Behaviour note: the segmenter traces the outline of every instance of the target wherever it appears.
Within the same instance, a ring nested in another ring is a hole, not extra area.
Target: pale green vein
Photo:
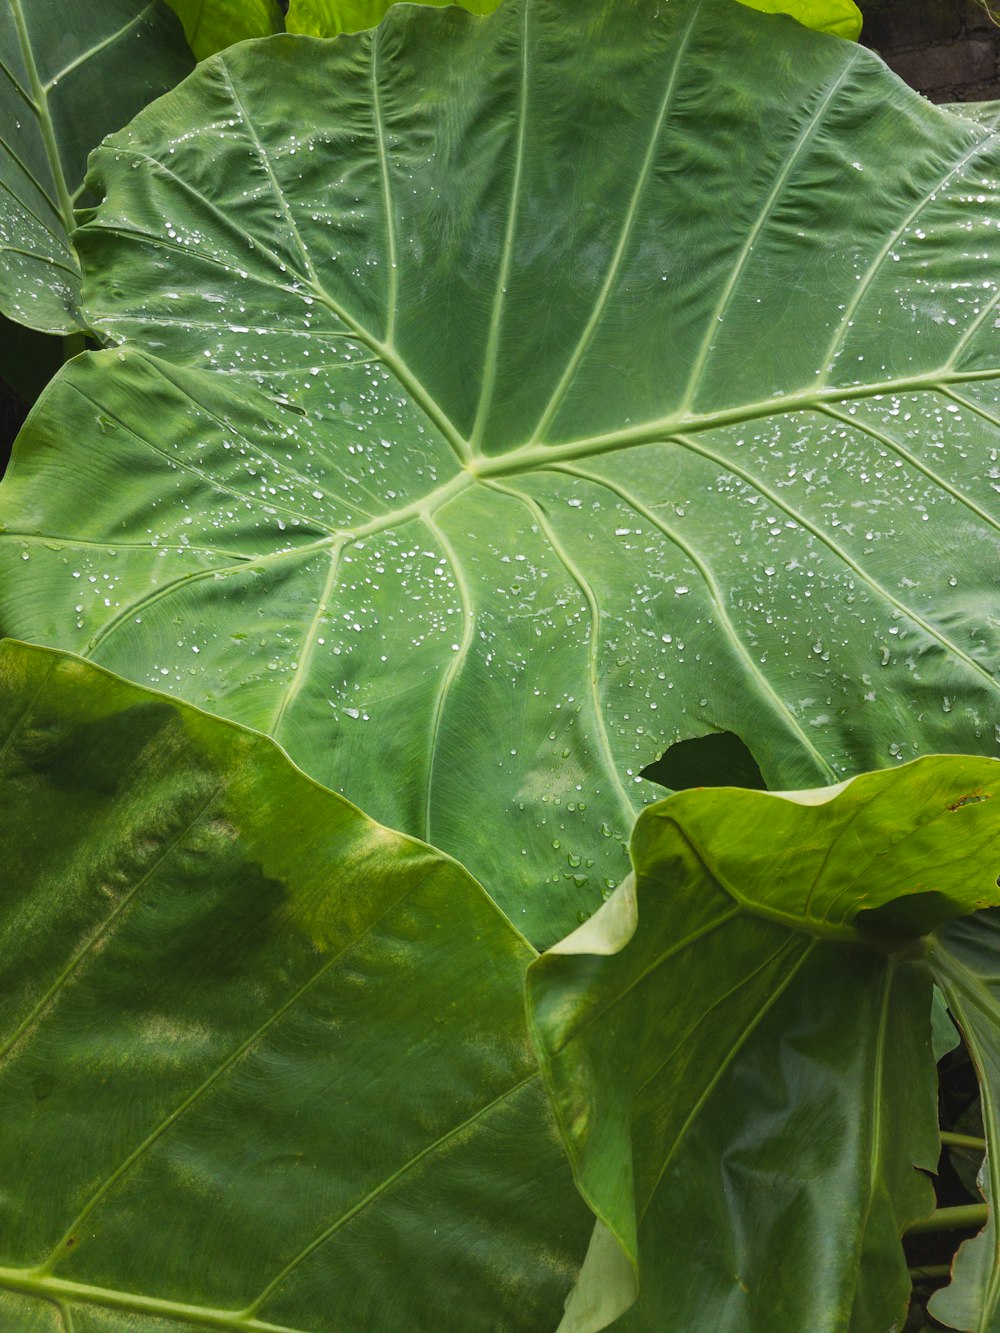
[[[900,442],[886,432],[852,415],[841,412],[825,403],[818,410],[830,417],[873,438],[895,453],[912,467],[960,504],[967,508],[986,524],[1000,532],[1000,523],[963,493],[924,463]],[[965,402],[944,390],[946,396]]]
[[[861,1257],[868,1243],[868,1229],[875,1201],[885,1148],[884,1136],[893,1130],[883,1124],[885,1094],[885,1051],[890,1007],[896,962],[891,954],[886,960],[875,1048],[875,1059],[872,1074],[872,1094],[868,1100],[871,1111],[871,1123],[868,1148],[868,1186],[863,1217],[856,1234],[855,1246],[856,1260],[854,1271],[861,1272]],[[902,1222],[912,1219],[898,1219]]]
[[[791,150],[787,155],[764,201],[761,209],[734,264],[714,310],[709,318],[701,344],[696,354],[682,398],[682,412],[687,414],[698,389],[720,325],[723,321],[757,241],[772,215],[802,154],[811,143],[818,128],[858,58],[858,48],[854,49],[812,115],[802,127]]]
[[[36,1275],[46,1277],[69,1252],[67,1247],[101,1202],[113,1188],[167,1131],[174,1124],[245,1055],[321,980],[352,951],[372,934],[435,871],[433,865],[407,886],[375,919],[356,934],[337,952],[328,959],[257,1027],[166,1116],[153,1129],[100,1184],[69,1225],[44,1262],[31,1272]]]
[[[684,554],[705,584],[717,612],[719,623],[733,649],[762,694],[812,759],[820,772],[833,780],[836,774],[762,671],[739,634],[728,612],[720,586],[710,568],[686,541],[651,509],[622,486],[608,478],[571,465],[559,465],[558,470],[607,490],[614,494]]]
[[[371,80],[373,107],[373,116],[386,227],[387,257],[389,271],[387,301],[387,317],[383,342],[393,344],[398,300],[398,269],[394,210],[390,182],[389,166],[386,147],[380,89],[378,79],[378,59],[381,28],[377,28],[372,36],[371,45]]]
[[[270,156],[256,130],[252,119],[234,85],[224,56],[218,59],[228,89],[248,136],[253,143],[259,159],[266,172],[276,203],[280,210],[304,264],[311,284],[319,285],[319,278],[284,191],[276,176]]]
[[[239,1312],[232,1312],[131,1293],[45,1276],[35,1276],[33,1271],[0,1266],[0,1287],[51,1302],[69,1301],[127,1312],[145,1317],[150,1317],[175,1320],[195,1326],[234,1331],[234,1333],[310,1333],[310,1331],[242,1317]]]
[[[834,331],[827,349],[820,359],[816,384],[825,384],[827,375],[832,371],[838,353],[846,339],[857,311],[887,259],[906,232],[923,210],[951,180],[961,172],[975,156],[989,146],[989,137],[985,136],[972,145],[953,167],[931,186],[891,233],[877,253],[862,278],[857,282],[853,295],[844,308],[841,319]]]
[[[636,817],[636,808],[629,796],[619,772],[619,767],[607,728],[600,691],[600,674],[598,668],[598,659],[601,647],[601,614],[597,598],[588,579],[563,544],[548,519],[541,505],[533,498],[494,481],[493,488],[516,499],[528,509],[554,554],[578,588],[588,609],[589,631],[586,677],[598,747],[606,771],[613,784],[624,819],[626,830],[630,830]]]
[[[315,613],[303,637],[296,660],[293,664],[293,674],[290,686],[279,695],[277,707],[265,732],[276,739],[288,712],[305,684],[311,659],[315,650],[318,634],[330,612],[330,604],[336,585],[344,542],[329,547],[329,568],[317,604]]]
[[[618,275],[638,214],[639,206],[652,170],[661,132],[671,106],[679,75],[682,71],[683,58],[701,8],[700,0],[693,5],[685,30],[677,43],[674,58],[643,160],[628,204],[616,247],[588,320],[554,391],[540,417],[528,445],[536,445],[547,431],[558,410],[600,323]]]
[[[115,43],[119,38],[123,37],[133,29],[138,27],[157,6],[157,0],[150,0],[143,10],[119,29],[83,52],[73,60],[64,66],[43,85],[43,92],[48,94],[59,81],[102,51]]]
[[[443,718],[452,687],[464,668],[473,640],[476,622],[472,596],[464,570],[455,550],[443,531],[429,512],[420,515],[425,525],[439,545],[453,572],[461,603],[462,631],[458,649],[442,676],[433,704],[428,752],[423,837],[428,843],[432,843],[433,785]]]
[[[1000,428],[1000,416],[990,412],[983,406],[949,389],[943,389],[942,392],[953,401],[996,428]]]
[[[56,189],[59,209],[67,234],[73,231],[75,224],[75,217],[56,139],[54,127],[45,89],[42,84],[29,38],[21,0],[11,0],[11,10],[21,47],[22,57],[29,80],[40,131]]]
[[[946,370],[951,371],[956,367],[960,358],[968,345],[974,338],[991,314],[994,313],[1000,300],[1000,286],[997,286],[992,297],[984,303],[983,307],[970,323],[957,343],[950,358],[946,364]]]
[[[470,1116],[438,1137],[400,1167],[336,1221],[326,1228],[298,1253],[264,1289],[247,1308],[246,1314],[251,1317],[306,1259],[359,1214],[386,1193],[411,1171],[420,1165],[429,1157],[493,1111],[539,1076],[536,1067],[530,1073],[502,1092]]]
[[[784,500],[771,488],[747,470],[684,435],[676,435],[677,442],[723,469],[739,477],[824,545],[863,582],[888,604],[959,660],[994,689],[1000,689],[1000,683],[988,669],[961,649],[944,633],[902,602],[855,560],[829,534]]]
[[[43,1015],[47,1012],[84,961],[91,955],[126,912],[136,897],[196,827],[222,792],[224,784],[218,783],[195,813],[178,831],[128,891],[120,899],[113,909],[99,924],[0,1048],[0,1061],[4,1060],[28,1032],[35,1028]]]
[[[562,444],[527,444],[511,450],[502,456],[472,460],[466,466],[479,478],[511,476],[566,461],[597,456],[649,443],[659,443],[682,432],[689,435],[732,425],[738,426],[763,418],[819,408],[826,403],[848,402],[883,394],[945,390],[948,385],[971,383],[984,380],[1000,381],[1000,370],[989,370],[927,374],[847,386],[796,391],[713,411],[685,416],[678,411],[618,430],[575,439]]]
[[[651,1200],[660,1185],[689,1130],[695,1122],[712,1093],[743,1047],[766,1016],[791,985],[817,945],[812,941],[788,973],[774,989],[747,1024],[710,1079],[675,1136],[669,1152],[665,1156],[656,1180],[649,1194]]]
[[[156,554],[164,550],[183,555],[189,554],[217,556],[228,561],[252,561],[256,558],[249,554],[216,548],[177,543],[164,543],[154,547],[150,541],[139,542],[114,540],[101,542],[72,536],[53,536],[43,533],[24,533],[5,527],[2,532],[3,539],[9,539],[29,545],[42,545],[51,550],[64,547],[100,550],[104,555],[123,550],[135,550]]]
[[[501,324],[513,256],[514,241],[519,214],[525,149],[527,134],[527,114],[529,79],[528,46],[528,18],[531,0],[524,0],[522,8],[521,58],[518,113],[514,170],[500,267],[494,295],[481,379],[480,395],[474,424],[470,436],[470,450],[474,455],[478,451],[492,404],[496,380]]]

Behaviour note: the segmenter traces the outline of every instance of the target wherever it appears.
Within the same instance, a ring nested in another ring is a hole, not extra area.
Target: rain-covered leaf
[[[535,963],[529,971],[529,1018],[579,1187],[598,1218],[590,1253],[563,1325],[564,1333],[586,1333],[602,1325],[591,1312],[626,1309],[638,1288],[640,1302],[622,1329],[781,1329],[785,1333],[867,1332],[899,1327],[910,1289],[899,1235],[935,1205],[929,1179],[939,1154],[930,1023],[932,981],[919,935],[954,916],[1000,902],[1000,805],[1000,761],[937,755],[821,790],[779,794],[720,789],[678,793],[641,814],[632,842],[633,873],[593,918]]]
[[[587,1213],[575,1194],[524,1029],[523,976],[533,952],[462,869],[432,849],[385,829],[300,773],[272,742],[66,656],[9,643],[0,648],[0,846],[5,886],[0,905],[0,1120],[0,1327],[7,1333],[134,1333],[207,1327],[276,1333],[450,1329],[552,1330],[587,1240]]]
[[[940,932],[930,953],[930,962],[954,1018],[960,1026],[979,1078],[984,1129],[988,1150],[979,1177],[984,1198],[990,1203],[1000,1197],[1000,1016],[1000,913],[992,911],[954,922]],[[977,1333],[991,1333],[1000,1327],[1000,1263],[995,1216],[992,1207],[984,1230],[961,1246],[953,1265],[951,1285],[932,1296],[929,1309],[935,1318],[948,1326]]]
[[[749,7],[763,12],[788,14],[806,27],[856,41],[862,28],[862,14],[854,0],[739,0]]]
[[[284,30],[282,10],[276,0],[164,0],[181,20],[188,43],[196,57],[201,60],[239,41],[267,36]]]
[[[121,348],[72,362],[34,412],[0,495],[0,622],[9,634],[68,648],[277,737],[299,765],[390,825],[425,838],[464,861],[537,944],[563,936],[621,880],[634,813],[655,794],[638,774],[675,742],[711,729],[744,737],[771,788],[801,788],[931,751],[994,752],[997,701],[996,494],[1000,146],[989,130],[939,111],[903,86],[872,53],[722,0],[514,0],[489,16],[397,5],[378,30],[325,42],[281,35],[216,56],[98,151],[91,183],[106,199],[77,237],[86,261],[88,320]]]
[[[70,235],[75,225],[74,207],[82,194],[87,155],[106,134],[123,126],[140,108],[186,76],[193,62],[175,18],[156,0],[9,0],[0,7],[0,310],[13,320],[48,333],[68,333],[83,326],[79,306],[80,272]]]
[[[356,32],[377,26],[395,0],[290,0],[286,25],[289,32],[318,37],[333,37],[341,33]],[[501,0],[418,0],[423,4],[442,6],[455,3],[474,14],[486,14],[496,9]]]

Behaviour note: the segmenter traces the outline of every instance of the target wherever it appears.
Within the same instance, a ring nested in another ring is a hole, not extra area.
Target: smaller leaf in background
[[[288,32],[328,38],[342,33],[356,32],[377,26],[392,5],[393,0],[290,0],[286,21]],[[461,0],[460,6],[474,14],[488,14],[498,7],[500,0]],[[425,4],[443,8],[456,0],[420,0]]]
[[[850,40],[857,40],[861,32],[863,19],[861,12],[853,0],[740,0],[744,5],[762,12],[787,14],[805,26],[820,32],[826,32]]]
[[[79,308],[81,271],[69,236],[75,224],[74,207],[81,198],[88,154],[106,135],[124,126],[143,106],[178,83],[193,67],[180,27],[167,8],[141,0],[103,0],[99,3],[66,5],[62,0],[13,0],[0,7],[0,136],[5,149],[0,156],[0,311],[20,323],[44,332],[66,334],[85,327]]]
[[[589,1333],[612,1308],[624,1313],[638,1288],[638,1304],[621,1329],[665,1327],[780,1328],[788,1332],[888,1328],[901,1318],[910,1290],[900,1233],[934,1206],[929,1180],[939,1155],[931,1026],[932,980],[915,935],[948,918],[999,902],[1000,806],[988,798],[1000,776],[999,761],[938,755],[828,788],[790,794],[717,789],[681,792],[641,813],[632,839],[633,874],[586,924],[537,960],[529,971],[529,1019],[579,1188],[598,1218],[592,1247],[567,1312],[563,1333]]]
[[[284,31],[284,21],[281,8],[275,0],[165,0],[181,20],[188,43],[197,59],[202,60],[239,41],[269,36]]]
[[[461,866],[432,848],[390,831],[303,775],[272,741],[118,678],[82,660],[7,641],[0,648],[0,855],[6,882],[0,901],[0,1108],[0,1330],[48,1329],[59,1305],[67,1328],[114,1330],[201,1326],[331,1333],[456,1327],[499,1330],[552,1329],[586,1246],[589,1217],[573,1185],[525,1030],[522,979],[534,952]]]
[[[766,784],[754,756],[739,736],[732,732],[716,732],[678,742],[667,749],[660,759],[641,770],[640,776],[672,791],[678,791],[696,787],[736,787],[766,791]]]
[[[935,938],[929,954],[930,965],[956,1022],[960,1026],[979,1078],[984,1132],[988,1151],[979,1173],[980,1189],[988,1204],[1000,1197],[1000,911],[987,911],[948,924]],[[978,1235],[962,1244],[954,1260],[951,1284],[931,1297],[927,1308],[936,1319],[951,1327],[983,1333],[1000,1328],[1000,1262],[995,1214],[991,1205],[987,1225]]]

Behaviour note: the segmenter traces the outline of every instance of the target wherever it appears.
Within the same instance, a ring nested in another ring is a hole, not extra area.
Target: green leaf
[[[281,9],[276,0],[165,0],[181,20],[188,43],[197,59],[201,60],[239,41],[267,36],[284,31],[284,22]]]
[[[87,317],[118,349],[73,362],[35,410],[0,493],[0,625],[15,636],[69,649],[275,736],[300,766],[388,824],[428,840],[466,863],[537,945],[563,936],[621,880],[634,814],[655,795],[638,774],[676,741],[714,729],[745,737],[772,789],[803,788],[930,751],[994,751],[999,627],[991,615],[998,524],[992,462],[1000,413],[996,312],[1000,266],[1000,150],[991,132],[930,107],[865,50],[785,25],[725,0],[521,1],[478,20],[455,9],[397,6],[378,30],[326,42],[282,35],[217,55],[96,153],[92,183],[105,200],[77,237],[87,266]]]
[[[974,1238],[962,1244],[953,1265],[951,1285],[933,1295],[928,1308],[935,1318],[948,1326],[978,1333],[990,1333],[1000,1327],[1000,1257],[993,1201],[1000,1197],[998,1153],[1000,1146],[1000,976],[997,961],[1000,944],[1000,913],[992,911],[949,924],[935,940],[929,956],[935,978],[962,1033],[975,1066],[980,1085],[984,1128],[988,1149],[979,1177],[983,1196],[991,1207],[986,1227]]]
[[[552,1329],[586,1241],[586,1211],[576,1197],[524,1030],[523,976],[533,952],[462,869],[432,849],[387,830],[298,772],[272,742],[66,656],[7,642],[0,650],[0,843],[6,886],[0,909],[4,984],[0,998],[2,1141],[0,1148],[0,1328],[128,1331],[190,1327],[317,1332],[452,1328],[456,1309],[469,1329]]]
[[[862,14],[854,0],[740,0],[741,3],[753,9],[767,13],[779,13],[789,15],[806,27],[854,41],[860,36],[863,20]]]
[[[288,32],[317,37],[329,38],[344,33],[356,32],[377,26],[395,0],[290,0],[286,24]],[[461,7],[477,15],[487,14],[496,9],[501,0],[460,0]],[[440,7],[454,3],[456,0],[419,0],[419,3]]]
[[[934,1207],[928,1179],[939,1153],[930,1024],[932,982],[917,936],[949,917],[999,902],[1000,821],[989,795],[1000,795],[1000,760],[937,756],[816,791],[783,794],[717,789],[679,793],[641,814],[632,840],[633,873],[588,923],[539,959],[529,970],[529,1019],[579,1188],[598,1218],[592,1249],[563,1325],[567,1333],[601,1327],[592,1310],[627,1309],[639,1284],[639,1306],[622,1328],[869,1330],[899,1326],[909,1288],[900,1232]]]
[[[141,0],[102,0],[98,3],[66,5],[62,0],[12,0],[0,8],[0,277],[0,311],[20,323],[47,333],[68,333],[85,326],[79,309],[80,271],[70,237],[75,225],[74,208],[80,197],[88,152],[107,134],[122,127],[143,106],[186,76],[192,63],[176,21],[162,6]]]

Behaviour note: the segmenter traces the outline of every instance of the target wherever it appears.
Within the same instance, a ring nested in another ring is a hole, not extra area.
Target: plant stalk
[[[972,1149],[985,1153],[987,1148],[985,1139],[973,1136],[941,1130],[939,1135],[942,1145],[951,1147]]]
[[[928,1217],[911,1225],[906,1231],[906,1235],[965,1229],[979,1229],[985,1224],[988,1216],[988,1206],[984,1203],[942,1208],[936,1210]]]

